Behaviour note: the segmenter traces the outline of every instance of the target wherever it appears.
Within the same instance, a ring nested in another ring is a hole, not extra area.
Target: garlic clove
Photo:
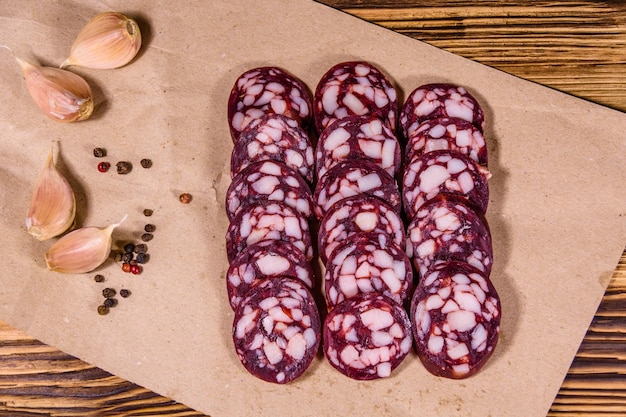
[[[74,221],[76,209],[76,201],[74,193],[67,179],[57,170],[53,160],[53,152],[51,148],[43,169],[40,174],[32,196],[29,210],[27,215],[26,224],[27,231],[36,238],[41,241],[57,236],[69,229]]]
[[[127,64],[135,57],[141,46],[142,39],[139,27],[135,21],[118,12],[106,12],[98,15],[94,18],[80,31],[71,48],[70,55],[60,68],[75,65],[95,69],[111,69],[118,68]]]
[[[74,273],[76,274],[89,272],[103,264],[110,255],[112,243],[112,233],[114,229],[122,223],[124,219],[118,223],[112,224],[105,228],[91,227],[86,227],[75,230],[65,235],[56,242],[52,246],[45,254],[45,258],[48,269],[54,271],[64,273]]]
[[[89,84],[80,76],[69,71],[57,68],[37,66],[16,58],[23,71],[29,92],[35,102],[44,113],[56,121],[69,122],[84,120],[90,117],[94,108],[93,96]]]

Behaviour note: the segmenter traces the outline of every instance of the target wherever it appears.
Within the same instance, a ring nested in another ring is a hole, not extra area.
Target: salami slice
[[[300,127],[296,121],[281,115],[273,114],[268,114],[252,121],[244,128],[234,145],[231,157],[231,178],[251,164],[258,161],[271,160],[278,161],[297,171],[307,182],[312,183],[314,174],[314,151],[308,135]]]
[[[328,259],[324,278],[326,301],[329,309],[347,299],[354,298],[357,294],[376,292],[386,296],[402,306],[413,286],[413,279],[411,262],[406,254],[399,246],[392,242],[386,234],[378,233],[356,233],[340,243],[333,251]]]
[[[416,350],[420,359],[428,371],[437,376],[456,379],[466,378],[478,372],[493,353],[499,337],[501,317],[501,306],[498,294],[487,276],[482,272],[468,264],[457,262],[450,262],[441,265],[425,276],[416,289],[412,299],[410,314]]]
[[[479,103],[464,87],[442,83],[421,85],[410,93],[400,111],[399,124],[403,137],[408,138],[413,130],[424,121],[441,117],[456,117],[467,121],[473,124],[482,131],[484,127],[484,113]]]
[[[437,264],[451,260],[467,262],[482,271],[488,276],[491,270],[493,255],[491,237],[486,220],[464,202],[454,196],[441,196],[422,205],[407,229],[407,253],[411,258],[416,269],[422,277]]]
[[[276,67],[259,67],[247,71],[238,77],[231,91],[228,102],[228,118],[232,140],[236,142],[241,131],[248,125],[250,121],[258,118],[266,114],[279,114],[295,120],[308,132],[313,126],[313,110],[311,97],[307,88],[300,80],[286,71]]]
[[[373,195],[387,202],[399,213],[401,209],[401,197],[398,185],[395,179],[377,164],[365,159],[353,159],[340,162],[327,171],[318,181],[314,193],[314,212],[320,220],[332,205],[345,198],[361,194]]]
[[[326,171],[341,161],[355,159],[365,159],[375,163],[394,177],[401,167],[401,151],[399,143],[391,130],[375,115],[366,115],[364,116],[349,116],[333,122],[323,131],[318,140],[316,148],[316,167],[318,178],[322,177]]]
[[[337,64],[328,70],[321,78],[316,87],[313,99],[315,124],[319,134],[335,120],[351,115],[363,115],[372,114],[383,120],[388,127],[394,131],[396,126],[398,107],[396,90],[388,79],[380,70],[370,63],[361,61],[351,61]]]
[[[235,312],[232,333],[236,352],[243,366],[253,375],[265,381],[281,384],[290,382],[302,375],[310,365],[318,349],[321,337],[321,324],[318,310],[311,293],[302,282],[288,278],[278,277],[260,281],[250,289]]]
[[[411,349],[412,341],[410,322],[406,311],[400,306],[382,295],[374,293],[358,295],[339,304],[326,316],[323,327],[323,343],[325,355],[331,365],[341,373],[353,379],[360,380],[370,380],[388,377],[401,363]]]
[[[307,220],[284,203],[279,201],[260,205],[250,205],[240,211],[229,224],[226,235],[226,248],[228,261],[232,262],[246,247],[263,240],[282,240],[292,243],[305,255],[306,259],[310,261],[313,256],[311,237]]]
[[[418,155],[437,150],[454,150],[467,155],[480,165],[486,167],[488,163],[487,147],[485,139],[482,132],[475,126],[468,122],[458,118],[452,118],[444,117],[423,122],[416,129],[411,131],[409,135],[405,151],[405,161],[409,161]]]
[[[240,210],[247,205],[273,201],[282,201],[305,217],[310,218],[313,214],[313,206],[312,191],[299,173],[280,162],[268,160],[252,163],[235,176],[226,193],[226,212],[229,220],[233,219]]]
[[[456,151],[444,150],[438,150],[416,156],[407,164],[404,170],[402,195],[404,209],[408,219],[412,219],[419,208],[426,202],[439,195],[455,195],[472,205],[482,213],[486,211],[489,197],[488,178],[489,174],[486,169],[482,169],[469,157]]]
[[[311,290],[314,285],[314,273],[310,264],[304,255],[299,249],[289,242],[276,240],[265,240],[255,243],[244,250],[230,263],[226,278],[227,290],[231,307],[235,310],[251,286],[256,281],[279,276],[299,279]]]
[[[332,252],[340,243],[354,233],[363,232],[373,232],[387,234],[392,241],[403,249],[405,244],[405,232],[401,217],[391,206],[376,197],[360,194],[337,202],[326,214],[320,223],[318,235],[318,246],[321,260],[325,263]]]

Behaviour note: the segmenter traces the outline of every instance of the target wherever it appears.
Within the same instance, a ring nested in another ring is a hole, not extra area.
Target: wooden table
[[[433,0],[421,1],[369,0],[337,1],[326,0],[322,3],[465,57],[579,97],[626,112],[626,0],[597,1],[482,1],[478,2]],[[42,343],[0,321],[0,416],[116,416],[139,415],[197,416],[203,415],[180,404],[103,371]],[[601,304],[549,414],[553,416],[589,416],[626,415],[626,252],[624,252]]]

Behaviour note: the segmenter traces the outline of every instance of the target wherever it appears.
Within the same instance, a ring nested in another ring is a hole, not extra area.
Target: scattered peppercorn
[[[123,256],[122,252],[118,251],[114,252],[114,260],[117,262],[121,261]]]
[[[114,307],[117,305],[117,300],[114,298],[106,298],[103,304],[104,306],[109,308]]]
[[[95,157],[99,158],[107,156],[106,155],[106,151],[105,149],[100,147],[97,147],[93,149],[93,153]]]
[[[184,204],[187,204],[191,202],[192,198],[191,194],[187,193],[181,193],[179,197],[180,202]]]
[[[125,272],[130,272],[131,270],[131,265],[128,263],[123,263],[122,266],[122,271]]]
[[[142,254],[147,252],[147,245],[145,244],[137,244],[135,247],[134,252],[138,254]]]
[[[153,210],[151,209],[144,209],[143,212],[144,216],[148,217],[152,216],[153,212]]]
[[[153,239],[153,234],[149,233],[144,233],[143,235],[142,233],[141,239],[142,241],[147,242]]]
[[[151,233],[155,231],[156,227],[152,224],[146,224],[144,228],[145,232]]]
[[[138,265],[131,265],[130,270],[131,273],[137,275],[135,274],[140,274],[141,272],[142,271],[140,266]]]
[[[136,255],[136,259],[135,259],[138,264],[142,264],[146,263],[148,259],[148,255],[144,253],[139,253]]]
[[[130,290],[126,289],[121,289],[119,293],[121,297],[126,298],[131,294]]]
[[[105,288],[104,290],[103,288],[102,294],[104,298],[111,298],[115,296],[116,292],[113,288]]]
[[[102,173],[104,173],[108,171],[110,167],[110,163],[108,162],[100,162],[97,167],[98,171]]]
[[[103,304],[98,306],[97,311],[99,315],[105,315],[109,313],[109,307]]]
[[[152,165],[152,161],[149,159],[144,158],[144,159],[141,160],[140,163],[142,167],[147,169],[151,167]]]
[[[132,253],[134,251],[135,247],[136,246],[132,243],[128,243],[124,245],[124,252],[127,253]]]
[[[128,174],[132,169],[132,164],[129,162],[125,161],[121,161],[116,164],[118,174]]]
[[[104,282],[105,278],[103,275],[99,274],[95,275],[94,278],[95,282]]]
[[[133,258],[133,254],[132,252],[130,253],[124,253],[121,260],[125,263],[129,263]]]

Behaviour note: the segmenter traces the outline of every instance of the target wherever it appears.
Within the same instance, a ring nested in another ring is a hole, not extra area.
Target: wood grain
[[[500,69],[515,75],[603,105],[626,111],[626,1],[434,1],[325,1],[321,2],[374,23],[465,57]],[[196,411],[108,373],[42,343],[0,321],[0,417],[71,416],[204,416]],[[626,415],[626,252],[624,252],[601,304],[549,414],[553,417]]]

